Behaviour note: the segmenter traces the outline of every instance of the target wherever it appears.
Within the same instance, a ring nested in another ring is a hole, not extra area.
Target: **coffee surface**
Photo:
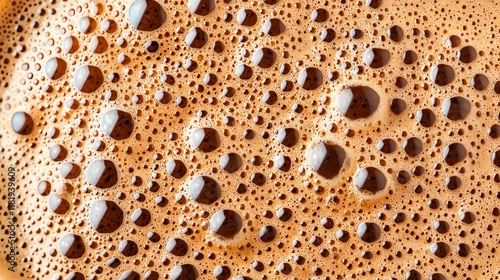
[[[499,142],[500,66],[498,19],[500,4],[495,1],[362,0],[306,1],[276,0],[235,0],[7,1],[0,2],[0,164],[2,172],[0,194],[0,279],[475,279],[499,278],[500,154]],[[15,183],[17,252],[15,272],[9,271],[9,221],[7,175],[9,167],[16,169]]]

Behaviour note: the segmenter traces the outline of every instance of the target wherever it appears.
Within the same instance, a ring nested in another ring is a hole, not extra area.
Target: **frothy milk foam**
[[[1,244],[0,279],[359,279],[498,279],[500,271],[499,245],[500,151],[498,147],[500,90],[498,25],[499,3],[492,1],[363,0],[305,1],[273,0],[241,1],[237,0],[13,1],[1,1],[0,74],[0,150],[2,177],[0,214]],[[8,167],[15,169],[15,214],[8,210]],[[16,216],[16,257],[9,256],[9,217]],[[11,259],[18,263],[14,272],[9,271]]]

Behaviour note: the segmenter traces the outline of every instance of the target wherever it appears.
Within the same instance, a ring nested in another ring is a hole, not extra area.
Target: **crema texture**
[[[285,0],[95,0],[5,1],[0,2],[0,156],[1,160],[0,217],[0,279],[90,279],[151,280],[238,279],[499,279],[500,154],[500,58],[499,5],[498,1],[358,0],[299,1]],[[9,201],[7,169],[15,168],[16,272],[9,271]]]

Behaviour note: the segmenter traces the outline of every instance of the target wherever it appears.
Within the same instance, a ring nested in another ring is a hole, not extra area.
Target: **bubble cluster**
[[[308,2],[281,0],[91,1],[1,1],[0,76],[0,153],[2,170],[16,169],[15,192],[0,187],[0,222],[3,258],[0,262],[0,279],[189,279],[498,279],[500,151],[496,142],[500,137],[497,15],[500,5],[494,1],[403,1],[377,0]],[[8,236],[11,213],[16,214],[16,273],[8,272]],[[12,192],[17,200],[14,213],[8,206]]]

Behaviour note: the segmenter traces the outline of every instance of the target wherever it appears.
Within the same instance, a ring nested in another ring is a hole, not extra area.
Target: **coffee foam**
[[[212,278],[231,279],[238,277],[314,279],[325,278],[438,279],[438,272],[448,279],[492,279],[499,274],[496,255],[499,183],[495,140],[487,130],[498,122],[496,108],[500,91],[497,59],[496,13],[500,8],[494,1],[466,1],[445,5],[428,1],[340,1],[315,3],[280,1],[104,1],[79,1],[13,1],[1,3],[0,74],[0,149],[2,175],[11,166],[16,167],[18,252],[16,273],[7,271],[8,263],[0,261],[0,279],[125,279],[138,275],[143,279],[171,278],[176,279]],[[208,176],[220,186],[220,196],[209,204],[195,201],[189,187],[198,176]],[[355,173],[374,167],[386,178],[384,189],[373,194],[357,186]],[[359,86],[370,87],[379,97],[377,106],[358,99],[339,103],[343,90]],[[320,142],[339,146],[346,154],[342,163],[311,154]],[[448,99],[460,96],[471,104],[467,115],[461,107],[448,106],[455,113],[445,115],[442,108]],[[443,157],[446,147],[459,142],[467,153],[456,162]],[[232,153],[239,155],[243,163],[230,173],[221,167],[221,158]],[[94,201],[110,200],[124,212],[121,225],[119,211],[91,210]],[[0,228],[5,232],[8,221],[6,188],[1,188]],[[70,208],[57,214],[49,207],[49,197],[56,194],[68,202]],[[178,238],[188,245],[187,254],[178,256],[167,250],[169,240]],[[426,108],[436,116],[433,124],[426,128],[417,113]],[[319,166],[340,171],[327,179],[312,164],[311,157],[319,158]],[[377,144],[386,138],[396,142],[395,152],[379,152]],[[167,161],[180,160],[187,171],[168,174]],[[406,109],[396,115],[389,105],[397,98],[406,102]],[[290,157],[290,170],[278,169],[276,157]],[[285,222],[277,217],[280,208],[292,209],[292,217]],[[461,184],[457,189],[445,186],[449,176],[459,176]],[[55,144],[67,151],[53,161],[50,150]],[[414,137],[422,143],[422,151],[403,144]],[[398,183],[397,173],[404,170],[410,174],[410,182]],[[268,91],[276,92],[276,103],[261,101]],[[97,230],[101,217],[109,217],[111,225]],[[38,185],[46,179],[51,185],[40,194]],[[30,119],[13,118],[16,112],[26,113]],[[2,255],[8,254],[6,235],[3,239]],[[233,210],[241,219],[241,229],[237,218],[227,218]],[[103,159],[115,165],[93,165]],[[348,239],[337,236],[339,230],[348,233]],[[149,20],[142,10],[157,15]],[[334,226],[321,224],[328,217]]]

